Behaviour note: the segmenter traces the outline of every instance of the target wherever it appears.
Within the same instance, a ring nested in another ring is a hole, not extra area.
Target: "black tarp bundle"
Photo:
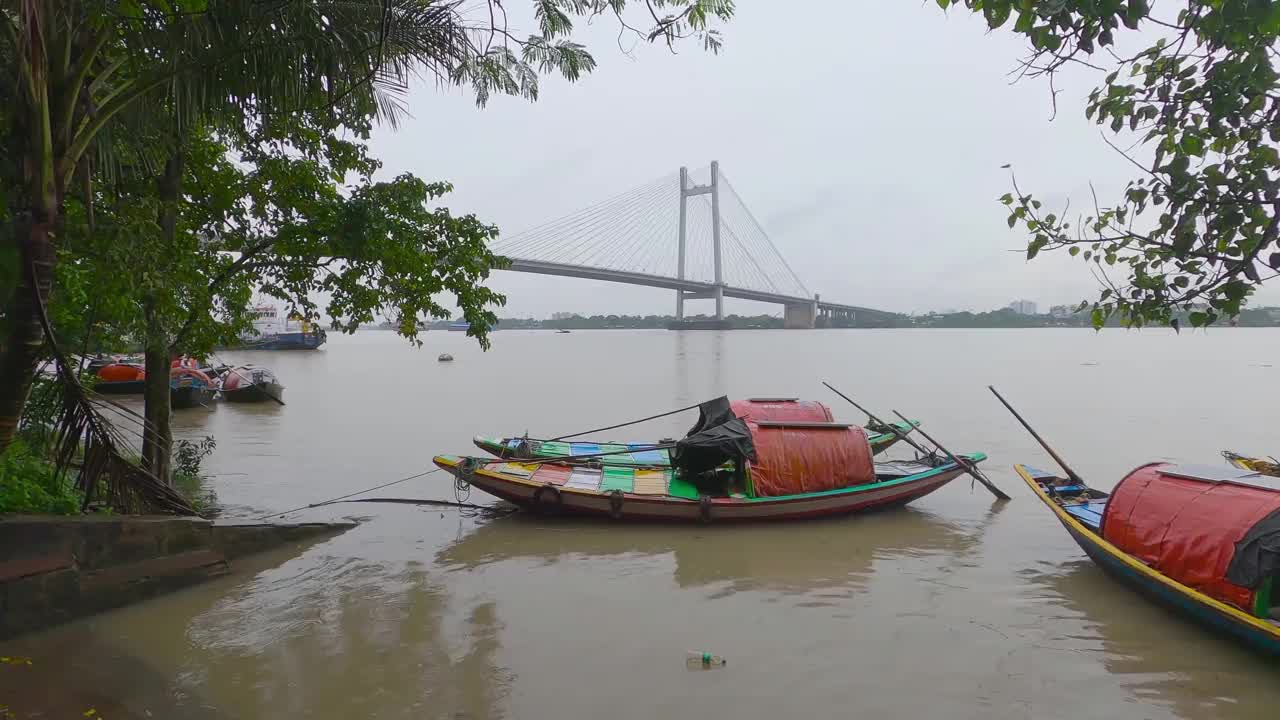
[[[1280,510],[1275,510],[1251,528],[1241,540],[1236,543],[1234,553],[1226,573],[1227,579],[1233,583],[1251,589],[1257,589],[1267,577],[1280,575]]]
[[[745,422],[734,415],[727,397],[723,396],[703,403],[699,407],[699,420],[684,439],[679,440],[673,453],[673,465],[688,474],[693,475],[717,468],[727,461],[757,460],[751,433]]]

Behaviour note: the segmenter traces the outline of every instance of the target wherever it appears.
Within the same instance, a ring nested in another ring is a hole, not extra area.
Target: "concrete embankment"
[[[238,557],[351,529],[355,523],[264,523],[147,516],[90,516],[69,518],[40,516],[0,516],[0,640],[90,614],[142,600],[230,572],[230,563]]]

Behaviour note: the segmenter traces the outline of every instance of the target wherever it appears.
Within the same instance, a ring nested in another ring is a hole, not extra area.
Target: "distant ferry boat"
[[[466,321],[454,321],[449,324],[448,329],[450,331],[466,331],[470,329],[470,323]],[[494,331],[498,329],[497,324],[490,326],[489,330]]]
[[[326,334],[324,330],[295,315],[291,315],[270,304],[258,304],[253,309],[253,331],[241,336],[242,347],[246,349],[277,350],[300,349],[317,349],[326,342]]]

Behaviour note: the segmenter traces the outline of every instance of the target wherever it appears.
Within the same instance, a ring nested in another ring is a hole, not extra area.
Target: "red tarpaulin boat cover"
[[[863,428],[855,426],[823,428],[791,427],[762,427],[755,422],[747,421],[758,458],[751,465],[751,480],[756,496],[772,497],[837,489],[874,482],[876,478],[871,449]],[[805,422],[829,422],[824,419]]]
[[[111,382],[133,381],[142,380],[146,377],[143,369],[136,366],[124,364],[111,364],[101,368],[98,372],[97,375],[100,380]]]
[[[748,422],[757,421],[778,421],[833,422],[833,416],[829,408],[821,402],[802,400],[776,399],[748,399],[746,400],[735,400],[730,403],[733,414]]]
[[[1229,581],[1226,576],[1238,542],[1257,524],[1280,507],[1280,492],[1231,482],[1211,482],[1174,476],[1166,473],[1174,467],[1167,463],[1153,463],[1139,468],[1122,479],[1110,496],[1103,515],[1102,530],[1105,539],[1167,576],[1212,597],[1247,611],[1252,609],[1253,591]]]

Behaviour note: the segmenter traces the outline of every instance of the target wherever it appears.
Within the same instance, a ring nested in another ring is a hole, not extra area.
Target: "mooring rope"
[[[286,511],[262,516],[254,519],[259,521],[278,517],[298,511],[336,503],[358,495],[391,486],[438,472],[442,468],[436,468],[431,470],[358,491],[320,502],[297,507]],[[447,504],[449,501],[439,501]]]

